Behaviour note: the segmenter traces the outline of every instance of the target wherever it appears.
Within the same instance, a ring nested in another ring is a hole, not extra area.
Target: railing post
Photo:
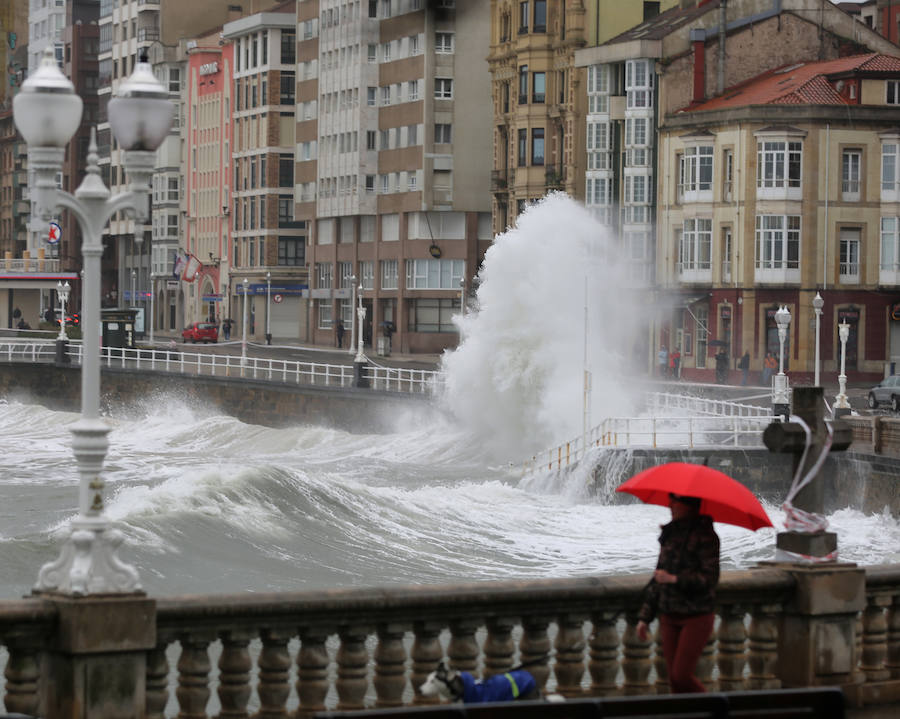
[[[438,622],[417,622],[414,627],[415,639],[411,650],[412,670],[410,679],[414,690],[414,704],[433,704],[438,702],[438,697],[423,697],[418,690],[419,686],[426,681],[428,675],[436,666],[444,655],[438,637],[442,627]]]
[[[558,631],[555,643],[556,653],[556,663],[554,669],[558,685],[557,690],[565,696],[570,697],[578,696],[582,693],[581,681],[585,673],[585,639],[583,631],[584,616],[575,614],[564,614],[558,617]]]
[[[453,668],[471,672],[475,672],[477,668],[477,661],[480,651],[478,644],[475,638],[475,632],[479,623],[473,619],[452,621],[450,625],[451,637],[447,650],[447,655]]]
[[[376,693],[376,707],[398,707],[402,705],[402,697],[406,682],[405,677],[405,669],[406,653],[403,643],[405,626],[397,623],[389,623],[378,626],[378,643],[374,653],[375,671],[373,682]]]
[[[169,698],[168,679],[170,669],[166,653],[168,645],[172,638],[158,634],[156,646],[147,653],[146,679],[146,719],[164,719],[166,706]]]
[[[524,617],[522,621],[522,627],[523,633],[520,642],[520,654],[522,663],[537,662],[539,663],[529,665],[528,669],[535,679],[538,686],[543,690],[550,675],[549,657],[552,646],[547,630],[551,619],[545,616],[533,615]]]
[[[5,669],[6,686],[5,707],[8,712],[24,714],[34,716],[39,715],[39,702],[38,685],[40,676],[38,643],[36,637],[15,637],[7,640],[9,655]]]
[[[308,627],[301,630],[300,634],[301,646],[297,656],[298,674],[296,689],[300,702],[297,713],[298,717],[310,716],[315,712],[325,710],[324,702],[328,692],[328,672],[329,658],[325,644],[329,631],[320,627]]]
[[[778,621],[781,608],[780,604],[762,604],[753,607],[749,628],[748,661],[750,671],[748,682],[748,689],[776,689],[781,687],[781,682],[775,673],[778,656]]]
[[[890,678],[890,671],[885,665],[887,654],[888,627],[886,610],[891,604],[891,597],[883,595],[873,595],[868,597],[867,605],[862,615],[863,621],[862,648],[860,662],[860,668],[865,674],[866,682],[881,681]]]
[[[651,646],[649,641],[643,641],[637,636],[636,627],[637,621],[636,617],[627,617],[627,624],[623,640],[624,647],[623,651],[624,657],[623,663],[624,683],[624,695],[638,695],[651,693],[649,679],[651,664],[650,658]],[[657,651],[661,652],[661,647],[657,647]]]
[[[146,691],[147,653],[156,648],[156,603],[139,592],[131,595],[74,597],[55,595],[40,595],[56,607],[58,619],[52,644],[46,646],[40,659],[42,692],[38,714],[45,719],[104,719],[108,717],[141,717],[146,715]],[[17,669],[17,680],[22,687],[27,686],[30,658]],[[12,707],[7,699],[7,711],[33,711],[23,705],[20,710]]]
[[[888,610],[887,635],[887,647],[886,666],[889,670],[892,679],[900,679],[900,595],[893,595],[892,603]]]
[[[208,652],[209,643],[215,639],[215,633],[210,630],[187,633],[181,636],[180,641],[182,649],[177,665],[178,675],[178,684],[176,692],[179,708],[178,719],[206,719],[206,707],[210,697],[209,676],[211,665]]]
[[[359,626],[348,626],[340,628],[340,647],[337,654],[337,673],[336,688],[339,699],[338,704],[338,710],[359,710],[364,708],[363,700],[367,689],[367,672],[368,654],[365,646],[366,630]]]
[[[259,677],[258,692],[260,700],[260,710],[255,716],[259,719],[280,719],[287,716],[286,702],[290,693],[289,676],[291,661],[287,646],[292,634],[291,630],[275,629],[263,629],[260,634],[263,646],[259,658]]]
[[[718,635],[718,654],[717,661],[719,673],[719,690],[724,691],[736,691],[744,688],[744,668],[746,664],[745,646],[747,635],[744,623],[745,613],[742,608],[734,605],[726,605],[721,608]]]
[[[486,677],[502,673],[512,668],[515,649],[511,633],[514,622],[511,618],[503,617],[496,617],[489,620],[487,624],[488,632],[484,647],[484,666]]]
[[[616,627],[618,612],[604,611],[595,613],[592,617],[593,630],[590,640],[590,648],[588,669],[591,676],[590,694],[596,696],[608,696],[617,693],[616,683],[619,667],[618,661],[619,643],[619,637]]]

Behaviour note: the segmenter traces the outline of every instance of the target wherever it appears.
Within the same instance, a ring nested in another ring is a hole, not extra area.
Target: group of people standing
[[[669,352],[666,346],[662,345],[657,355],[658,372],[660,377],[680,378],[681,352],[676,348]],[[721,384],[727,383],[730,367],[730,360],[727,352],[723,346],[714,356],[716,376],[716,383]],[[763,386],[768,386],[771,382],[771,377],[778,371],[778,360],[773,352],[767,351],[763,360],[759,383]],[[750,351],[745,351],[737,362],[736,368],[741,371],[741,386],[747,386],[749,381],[750,363]]]
[[[662,346],[658,354],[659,372],[661,377],[671,377],[676,379],[680,377],[680,372],[681,354],[678,348],[674,348],[670,353],[665,346]]]

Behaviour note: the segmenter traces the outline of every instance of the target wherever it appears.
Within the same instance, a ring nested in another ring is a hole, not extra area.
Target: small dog
[[[436,670],[430,673],[427,679],[419,688],[422,695],[427,697],[438,696],[444,699],[466,703],[479,703],[521,700],[534,700],[542,698],[541,692],[530,672],[520,668],[490,677],[482,681],[476,679],[471,673],[448,668],[442,660]],[[560,695],[547,695],[548,701],[564,701]]]

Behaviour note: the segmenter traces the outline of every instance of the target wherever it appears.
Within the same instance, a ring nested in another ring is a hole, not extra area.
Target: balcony
[[[60,270],[60,263],[58,259],[35,258],[15,258],[7,257],[4,259],[0,260],[0,266],[2,266],[5,272],[19,273],[23,274],[34,273],[57,272]]]
[[[491,175],[491,191],[496,192],[506,190],[508,186],[508,169],[500,169],[498,170],[492,170]]]
[[[683,284],[711,284],[712,280],[712,271],[710,263],[695,263],[691,264],[677,263],[676,270],[679,282]]]
[[[556,169],[554,168],[547,168],[545,176],[547,189],[552,189],[561,190],[564,188],[565,180],[565,172],[563,168]]]
[[[146,42],[159,41],[160,37],[159,28],[143,28],[138,30],[138,42]]]
[[[160,5],[160,0],[137,0],[137,4],[139,9],[139,12],[145,10],[157,10]]]

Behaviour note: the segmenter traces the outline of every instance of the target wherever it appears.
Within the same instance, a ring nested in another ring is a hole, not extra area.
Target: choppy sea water
[[[311,425],[277,429],[249,425],[169,396],[148,396],[141,407],[110,414],[110,447],[103,475],[108,485],[107,512],[128,538],[119,556],[138,567],[144,588],[152,595],[295,590],[332,587],[650,572],[656,559],[658,527],[669,518],[665,507],[614,504],[613,487],[627,479],[607,455],[597,454],[570,475],[520,475],[520,460],[579,434],[584,420],[634,413],[633,376],[640,374],[642,324],[652,309],[631,286],[614,253],[617,246],[582,208],[563,195],[552,195],[519,216],[516,228],[496,238],[484,259],[471,312],[458,318],[461,346],[443,359],[446,393],[428,421],[385,415],[379,435],[358,435]],[[78,416],[17,401],[0,406],[0,597],[28,594],[42,564],[56,558],[77,510],[78,482],[69,429]],[[830,516],[842,559],[868,564],[900,561],[900,522],[886,514],[865,515],[848,507]],[[774,555],[774,532],[718,525],[724,568],[743,568]],[[780,527],[782,511],[767,505],[772,520]],[[590,481],[595,463],[601,463],[599,487]],[[591,371],[590,393],[584,393],[584,369]]]

